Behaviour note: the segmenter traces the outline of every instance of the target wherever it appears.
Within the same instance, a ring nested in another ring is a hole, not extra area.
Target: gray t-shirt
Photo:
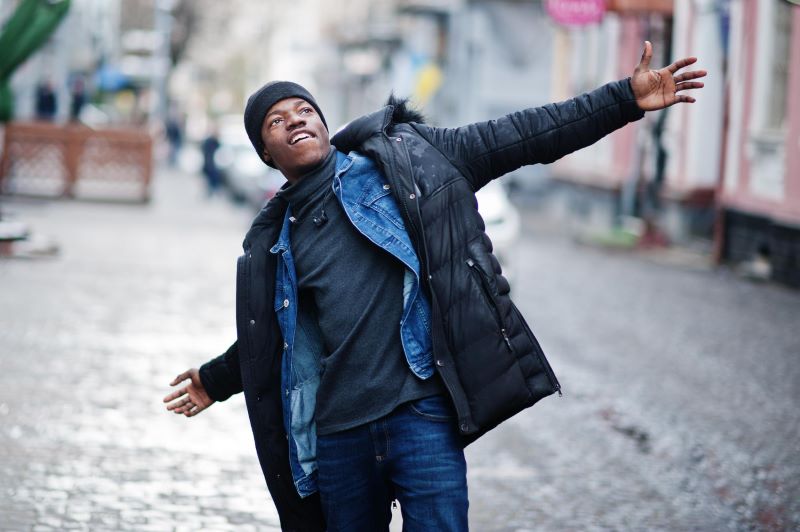
[[[291,227],[291,247],[297,275],[300,305],[315,307],[324,343],[323,371],[317,396],[316,419],[317,433],[323,435],[350,429],[382,417],[404,402],[442,393],[443,387],[437,375],[423,381],[410,371],[402,348],[399,325],[402,317],[404,264],[371,242],[353,226],[331,189],[336,157],[333,149],[322,165],[279,193],[289,201],[295,221]]]

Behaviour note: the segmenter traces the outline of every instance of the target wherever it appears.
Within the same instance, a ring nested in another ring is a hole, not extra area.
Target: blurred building
[[[206,129],[206,114],[227,120],[227,115],[241,115],[248,95],[268,80],[289,79],[305,85],[316,97],[333,131],[352,119],[380,108],[392,92],[401,97],[410,97],[432,123],[448,126],[492,118],[517,109],[549,102],[553,24],[545,14],[541,1],[497,0],[344,0],[334,3],[322,0],[264,1],[235,0],[228,3],[200,0],[199,22],[185,59],[173,73],[170,90],[173,99],[182,98],[190,115],[188,127],[196,136]],[[530,168],[521,172],[534,175],[544,170]]]
[[[550,77],[554,26],[545,14],[542,1],[386,0],[370,3],[362,24],[353,26],[344,22],[328,25],[339,60],[333,73],[329,69],[327,77],[326,92],[333,86],[338,87],[340,115],[345,121],[379,108],[391,92],[401,97],[409,97],[423,112],[430,123],[442,126],[456,126],[476,121],[492,119],[515,110],[545,104],[550,100]],[[536,177],[543,177],[545,169],[540,167],[523,168],[505,180],[521,183],[537,182]]]
[[[780,260],[797,270],[796,231],[798,224],[798,105],[790,96],[798,93],[798,9],[785,0],[615,0],[589,2],[605,11],[595,24],[562,27],[547,16],[550,1],[492,0],[348,0],[334,3],[317,0],[234,0],[225,3],[197,0],[198,24],[184,60],[172,74],[171,96],[185,105],[191,117],[203,117],[193,130],[202,134],[206,115],[241,115],[247,95],[269,79],[292,79],[308,87],[317,97],[332,129],[381,106],[390,92],[411,97],[434,124],[449,126],[495,117],[513,110],[563,99],[632,74],[646,38],[654,43],[653,67],[692,53],[710,73],[696,103],[647,114],[646,118],[548,167],[524,169],[509,179],[528,184],[551,171],[554,204],[560,213],[592,226],[610,228],[629,217],[644,220],[677,243],[712,235],[718,225],[720,255],[738,262],[760,254],[775,262],[776,276],[781,277]]]
[[[203,38],[193,39],[190,54],[192,74],[185,76],[187,87],[190,79],[215,86],[207,98],[216,98],[220,113],[241,111],[245,97],[268,79],[293,79],[305,85],[317,96],[329,123],[339,125],[381,106],[391,91],[402,97],[411,96],[433,121],[451,124],[492,117],[519,107],[544,103],[548,100],[552,25],[544,14],[541,1],[391,0],[345,0],[336,3],[314,0],[248,2],[240,0],[228,4],[211,3],[201,12]]]
[[[594,226],[613,226],[624,216],[648,217],[660,213],[660,221],[674,240],[684,240],[693,235],[711,234],[714,216],[713,194],[720,176],[723,115],[724,47],[727,36],[723,34],[724,12],[714,0],[704,1],[679,0],[674,2],[650,1],[611,2],[600,23],[581,27],[561,27],[557,34],[553,81],[554,100],[560,100],[596,87],[605,82],[630,76],[640,59],[644,40],[651,40],[654,50],[653,67],[662,67],[676,57],[691,54],[701,58],[700,67],[710,71],[702,94],[693,106],[679,106],[657,113],[649,113],[645,118],[554,164],[554,176],[560,185],[559,201],[563,211]]]
[[[91,76],[100,57],[117,57],[119,48],[118,44],[119,0],[72,0],[72,5],[64,20],[45,45],[23,64],[14,74],[11,83],[15,96],[15,116],[19,119],[29,119],[35,116],[36,87],[43,82],[51,82],[56,96],[56,121],[65,121],[70,113],[71,85],[76,76]],[[11,15],[18,5],[17,1],[3,0],[0,4],[0,24]]]
[[[772,278],[800,287],[800,97],[800,6],[783,1],[732,1],[731,10],[728,89],[727,93],[728,111],[725,122],[724,174],[719,191],[722,220],[719,229],[719,253],[722,258],[735,262],[758,260],[765,264]]]
[[[342,96],[343,115],[351,119],[381,106],[390,92],[412,99],[433,123],[449,126],[493,118],[517,109],[547,103],[549,96],[549,75],[552,56],[551,49],[553,26],[544,14],[541,2],[434,0],[396,0],[370,4],[360,31],[354,31],[350,25],[330,24],[339,59],[336,70]]]
[[[93,125],[146,122],[161,120],[166,114],[166,84],[172,64],[180,57],[188,37],[186,24],[192,22],[193,8],[187,0],[73,0],[64,20],[47,42],[16,71],[11,84],[15,94],[15,117],[24,121],[35,116],[36,87],[46,81],[55,89],[57,105],[56,122],[64,122],[69,117],[73,90],[79,84],[88,94],[90,103],[86,120]],[[6,20],[20,3],[13,0],[0,0],[0,22]]]
[[[553,83],[554,99],[565,98],[613,79],[629,76],[639,60],[645,38],[654,42],[653,67],[663,66],[680,57],[696,55],[700,60],[697,66],[710,72],[696,104],[677,106],[661,112],[648,114],[644,119],[552,165],[559,191],[556,202],[562,212],[596,226],[616,226],[621,216],[630,215],[657,223],[673,241],[682,242],[696,236],[711,237],[716,225],[720,258],[738,262],[760,258],[772,262],[772,277],[800,285],[800,106],[792,95],[800,94],[800,8],[784,0],[611,0],[601,23],[578,27],[559,27],[556,36]]]

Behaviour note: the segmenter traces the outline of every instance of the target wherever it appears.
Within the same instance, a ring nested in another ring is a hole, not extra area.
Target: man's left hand
[[[706,76],[706,71],[702,70],[688,71],[677,75],[678,71],[697,62],[697,57],[691,57],[680,59],[668,66],[658,70],[650,70],[649,66],[652,55],[652,45],[649,41],[645,41],[645,48],[640,62],[637,66],[631,79],[631,86],[638,106],[645,111],[659,110],[680,102],[693,103],[697,100],[691,96],[676,93],[689,89],[700,89],[705,85],[701,82],[689,81]]]
[[[166,409],[172,411],[176,414],[182,414],[188,417],[192,417],[203,411],[215,402],[208,394],[204,387],[197,368],[192,368],[177,376],[169,385],[175,386],[189,379],[189,384],[164,397],[163,402],[168,404]]]

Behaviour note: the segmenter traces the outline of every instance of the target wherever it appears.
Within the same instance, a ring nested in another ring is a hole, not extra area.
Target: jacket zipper
[[[543,367],[552,385],[560,397],[563,395],[559,381],[558,381],[552,368],[544,355],[540,345],[530,329],[522,317],[518,309],[514,308],[514,311],[517,317],[523,325],[528,335],[534,343],[536,348],[536,355]]]
[[[431,302],[434,309],[438,309],[438,301],[437,303],[435,292],[430,284],[432,279],[428,269],[428,256],[427,243],[424,237],[424,233],[421,214],[419,208],[419,202],[415,201],[416,210],[421,227],[418,228],[411,217],[406,201],[406,198],[399,194],[395,196],[400,197],[403,208],[408,219],[416,233],[418,241],[422,243],[422,248],[425,258],[424,262],[425,274],[427,278],[432,301]],[[524,320],[518,315],[529,335],[536,344],[538,350],[537,356],[542,363],[549,380],[560,396],[562,396],[560,384],[556,378],[554,373],[547,360],[540,356],[541,349],[533,335],[525,324]],[[513,349],[505,329],[502,325],[502,320],[497,319],[501,327],[501,333],[508,348],[513,352]],[[409,154],[406,146],[403,146],[402,149],[410,172],[412,168]],[[391,144],[391,139],[401,144],[405,144],[399,135],[395,139],[384,132],[387,143]],[[452,390],[446,378],[441,379],[451,398],[455,397]],[[457,403],[453,400],[457,416],[461,417]],[[411,179],[415,187],[417,186],[413,181],[413,175]],[[432,334],[432,341],[436,336]],[[495,312],[498,312],[495,307]]]
[[[488,286],[488,282],[483,273],[472,258],[468,258],[466,262],[473,274],[478,277],[481,289],[485,302],[492,312],[498,327],[506,345],[509,351],[513,352],[514,350],[507,334],[507,330],[495,300],[491,293],[490,287]]]
[[[249,273],[251,252],[248,248],[242,255],[237,258],[237,292],[236,296],[237,306],[237,328],[241,319],[241,330],[244,340],[247,344],[247,350],[252,358],[255,352],[252,331],[247,327],[245,323],[247,319],[247,309],[249,305],[249,300],[245,298],[245,294],[251,293],[249,285],[251,281]]]
[[[411,225],[417,237],[418,247],[421,242],[424,259],[422,262],[424,269],[423,273],[426,279],[431,299],[432,311],[438,311],[438,303],[435,292],[431,285],[432,277],[429,270],[429,257],[426,239],[425,239],[421,213],[419,205],[419,197],[415,197],[414,205],[419,223],[419,228],[412,218],[405,197],[400,196],[400,190],[395,195],[396,199],[399,196],[401,200],[400,202]],[[399,135],[394,140],[402,145],[401,149],[404,154],[413,188],[414,195],[417,195],[416,184],[413,179],[411,162],[407,147]],[[442,377],[441,380],[447,390],[456,411],[456,415],[459,420],[462,416],[457,401],[455,401],[455,395],[451,387],[446,378]],[[432,345],[435,343],[436,335],[432,329],[431,334]],[[386,134],[387,141],[391,146],[392,137]],[[433,350],[435,355],[436,350],[435,345]],[[399,183],[399,178],[394,181]],[[439,361],[434,361],[437,365]]]

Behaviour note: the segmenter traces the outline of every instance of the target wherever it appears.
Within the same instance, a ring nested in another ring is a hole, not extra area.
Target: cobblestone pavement
[[[797,530],[800,525],[800,339],[800,293],[779,286],[751,284],[724,269],[698,268],[696,260],[673,260],[672,256],[623,254],[582,247],[560,235],[528,235],[516,258],[521,265],[513,295],[546,350],[564,389],[563,398],[549,398],[507,422],[469,448],[472,525],[477,530]],[[538,226],[528,223],[530,233]]]
[[[530,223],[529,232],[517,251],[514,296],[548,353],[565,390],[564,398],[550,398],[510,420],[468,448],[471,528],[478,531],[571,530],[787,530],[800,527],[800,359],[800,294],[777,286],[749,284],[724,271],[692,268],[583,247]],[[154,201],[146,206],[6,200],[5,208],[61,243],[62,255],[52,260],[0,259],[0,530],[277,530],[278,522],[261,477],[241,396],[188,420],[165,412],[161,400],[175,374],[222,351],[234,335],[234,264],[250,213],[203,197],[199,178],[162,172],[157,181]]]

